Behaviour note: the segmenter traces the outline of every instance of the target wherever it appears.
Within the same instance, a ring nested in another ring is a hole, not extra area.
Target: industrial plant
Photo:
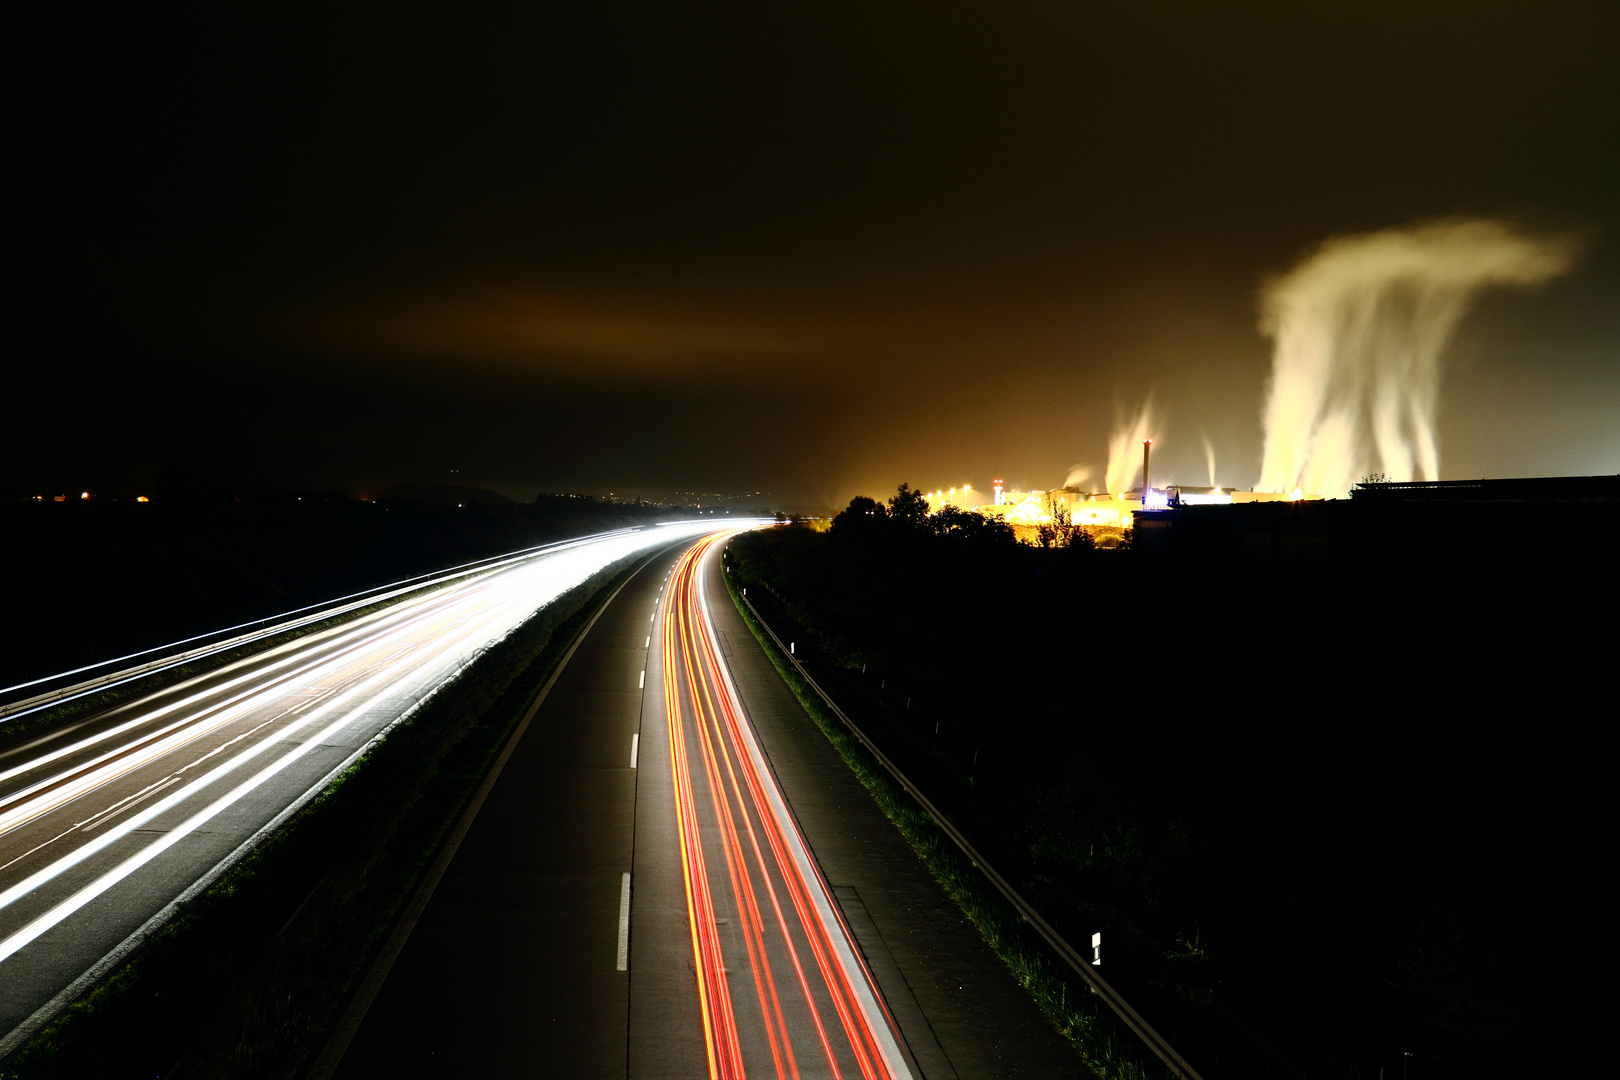
[[[1005,521],[1022,534],[1058,519],[1087,530],[1104,546],[1134,526],[1139,512],[1168,510],[1174,507],[1319,500],[1323,496],[1298,489],[1291,492],[1256,491],[1216,485],[1200,486],[1173,484],[1156,487],[1151,483],[1151,438],[1142,442],[1141,483],[1121,491],[1089,491],[1073,485],[1050,489],[1010,490],[1000,478],[994,479],[988,500],[969,484],[925,493],[931,509],[936,512],[951,505]]]

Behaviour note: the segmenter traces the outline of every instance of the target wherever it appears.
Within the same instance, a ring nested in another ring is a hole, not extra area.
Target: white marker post
[[[1092,966],[1101,966],[1101,961],[1100,956],[1101,932],[1092,934],[1092,944],[1094,951],[1094,958],[1092,962]]]

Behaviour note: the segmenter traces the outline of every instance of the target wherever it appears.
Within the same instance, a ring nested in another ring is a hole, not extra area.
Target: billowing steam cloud
[[[1443,351],[1474,294],[1484,286],[1533,286],[1566,272],[1577,253],[1573,242],[1529,236],[1499,221],[1460,219],[1328,240],[1315,254],[1266,287],[1262,300],[1262,331],[1276,339],[1270,396],[1265,408],[1265,450],[1258,490],[1287,492],[1296,489],[1342,497],[1358,479],[1377,469],[1394,480],[1439,479],[1439,455],[1435,421]],[[1111,457],[1108,478],[1112,489],[1115,464]]]
[[[1079,463],[1072,466],[1068,472],[1063,487],[1072,489],[1085,490],[1081,485],[1089,485],[1094,476],[1094,471],[1091,465],[1084,463]]]
[[[1134,418],[1121,413],[1109,444],[1109,456],[1105,478],[1107,492],[1120,493],[1130,489],[1140,468],[1142,457],[1142,442],[1152,436],[1157,419],[1151,394]]]

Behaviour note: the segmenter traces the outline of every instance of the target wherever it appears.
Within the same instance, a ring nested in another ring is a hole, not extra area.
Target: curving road
[[[278,824],[485,645],[600,568],[634,557],[642,566],[599,612],[513,742],[459,848],[446,850],[443,876],[368,998],[345,1016],[316,1071],[342,1079],[445,1075],[515,1076],[971,1078],[1080,1075],[1078,1063],[900,837],[794,699],[727,599],[713,523],[580,541],[470,572],[371,613],[0,750],[0,1029],[3,1054],[255,840]]]
[[[713,523],[690,523],[571,542],[438,585],[340,626],[314,633],[158,692],[133,697],[114,709],[33,737],[0,753],[0,1053],[11,1049],[103,965],[115,959],[262,833],[285,819],[434,688],[540,608],[606,566],[712,531]]]
[[[1079,1077],[1086,1071],[905,842],[796,700],[727,597],[721,536],[695,540],[653,558],[605,605],[518,736],[458,846],[443,855],[443,876],[399,928],[311,1074],[313,1080],[563,1076],[661,1080],[704,1077],[913,1077],[929,1080]]]

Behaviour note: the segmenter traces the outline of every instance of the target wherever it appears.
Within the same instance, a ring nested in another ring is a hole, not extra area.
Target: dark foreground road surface
[[[783,683],[725,595],[717,546],[702,543],[655,558],[604,610],[534,717],[337,1066],[340,1078],[466,1075],[670,1078],[744,1075],[781,1076],[1060,1077],[1086,1075],[1074,1056],[906,845]]]
[[[119,704],[78,720],[12,735],[16,719],[0,725],[0,1055],[7,1054],[169,916],[178,901],[191,894],[326,785],[374,739],[475,656],[557,597],[609,566],[713,530],[707,523],[685,523],[664,528],[615,533],[547,546],[412,589],[394,604],[258,652],[223,667],[159,690],[133,691]]]

